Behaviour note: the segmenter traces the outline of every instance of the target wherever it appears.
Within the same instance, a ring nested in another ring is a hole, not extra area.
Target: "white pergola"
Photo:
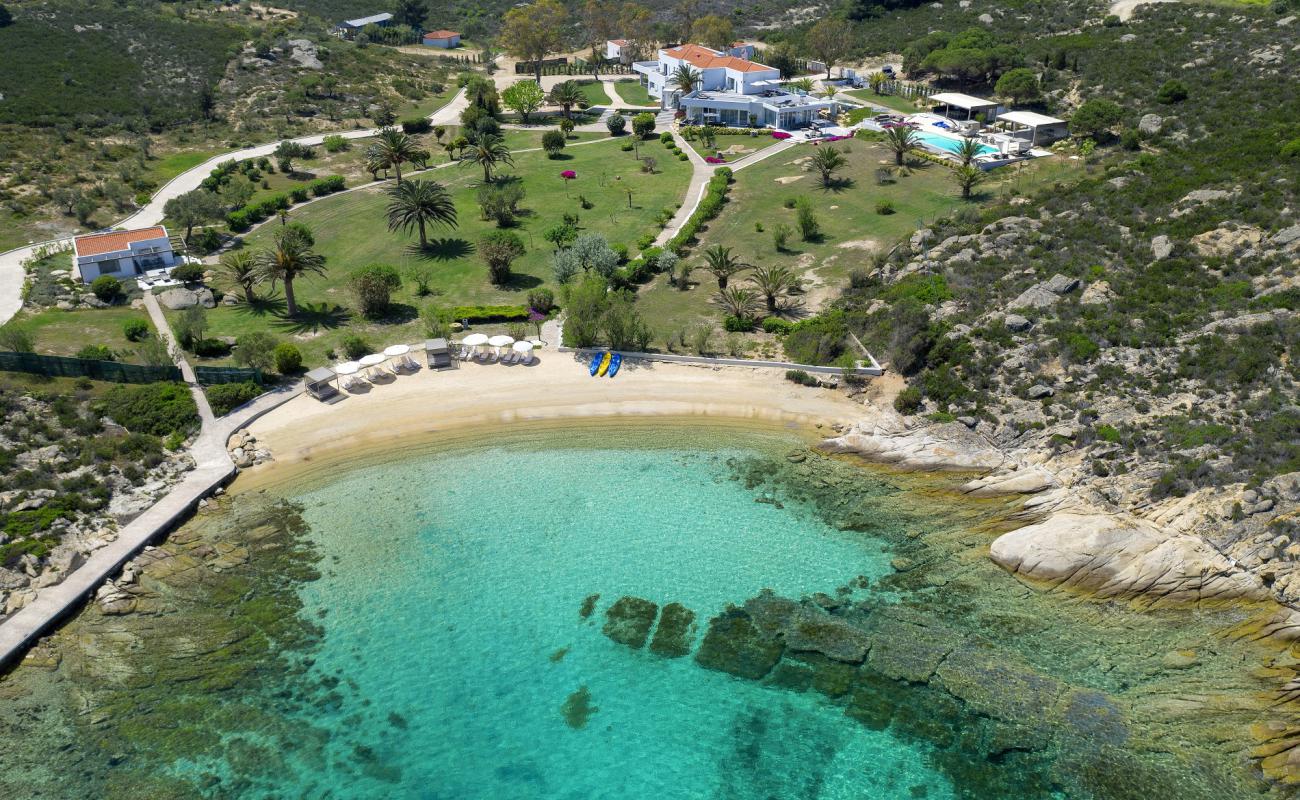
[[[998,106],[997,102],[960,93],[950,92],[943,92],[931,95],[927,98],[928,102],[935,106],[942,105],[950,108],[960,108],[967,112],[966,120],[973,119],[974,115],[982,111],[995,112]],[[993,114],[986,114],[986,120],[991,121]]]
[[[999,115],[998,123],[1007,123],[1012,135],[1028,132],[1031,145],[1037,145],[1041,138],[1049,143],[1065,137],[1068,133],[1068,126],[1066,121],[1045,115],[1027,111],[1012,111]]]

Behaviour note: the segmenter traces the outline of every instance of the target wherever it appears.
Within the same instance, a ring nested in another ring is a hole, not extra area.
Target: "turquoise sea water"
[[[617,644],[600,633],[606,607],[624,593],[695,609],[702,632],[708,617],[767,588],[792,596],[833,591],[860,574],[874,579],[890,570],[878,540],[829,528],[805,507],[755,502],[755,493],[727,477],[727,460],[753,455],[743,447],[697,451],[676,448],[538,449],[522,446],[438,455],[357,470],[298,497],[323,558],[323,578],[302,588],[306,614],[324,625],[324,637],[311,669],[312,676],[339,682],[335,697],[303,722],[333,731],[324,759],[285,771],[279,791],[305,796],[457,798],[947,798],[952,792],[943,776],[927,768],[923,749],[857,724],[817,696],[772,689],[701,668],[691,658],[667,659]],[[583,686],[593,710],[584,722],[567,719],[562,707]],[[585,596],[600,594],[597,610],[588,621],[578,615]]]

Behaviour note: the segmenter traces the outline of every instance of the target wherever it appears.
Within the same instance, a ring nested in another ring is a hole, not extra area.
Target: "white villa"
[[[103,275],[123,278],[141,274],[147,271],[172,267],[177,261],[166,228],[161,225],[150,228],[85,235],[74,238],[73,259],[73,271],[86,284]]]
[[[753,53],[752,47],[742,43],[724,52],[693,44],[658,50],[658,60],[637,62],[632,65],[651,95],[660,98],[662,108],[678,108],[685,112],[687,124],[706,124],[792,129],[805,126],[817,119],[822,113],[833,114],[836,104],[782,87],[779,70],[746,58]],[[692,91],[684,92],[671,81],[680,64],[687,64],[699,73],[699,81]]]

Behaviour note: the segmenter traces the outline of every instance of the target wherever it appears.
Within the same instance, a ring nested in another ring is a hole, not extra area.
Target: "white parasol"
[[[390,357],[405,355],[410,351],[410,345],[399,344],[397,345],[389,346],[383,351],[383,355]]]
[[[361,365],[354,361],[347,361],[335,365],[333,368],[337,374],[348,375],[354,374],[360,371]]]

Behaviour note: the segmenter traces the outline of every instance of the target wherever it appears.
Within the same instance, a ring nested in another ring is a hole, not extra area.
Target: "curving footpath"
[[[146,227],[160,223],[166,217],[163,210],[167,201],[199,187],[204,179],[222,162],[271,155],[279,144],[278,140],[270,143],[228,152],[218,155],[175,177],[157,191],[146,205],[128,217],[116,223],[111,227]],[[0,324],[7,322],[22,308],[21,292],[25,279],[24,262],[33,256],[37,248],[70,240],[71,236],[36,243],[0,254]],[[457,92],[447,103],[429,116],[432,124],[455,124],[467,103],[463,89]],[[376,129],[358,129],[356,130],[316,134],[291,140],[308,145],[320,145],[326,136],[338,135],[348,139],[368,138],[376,134]]]

